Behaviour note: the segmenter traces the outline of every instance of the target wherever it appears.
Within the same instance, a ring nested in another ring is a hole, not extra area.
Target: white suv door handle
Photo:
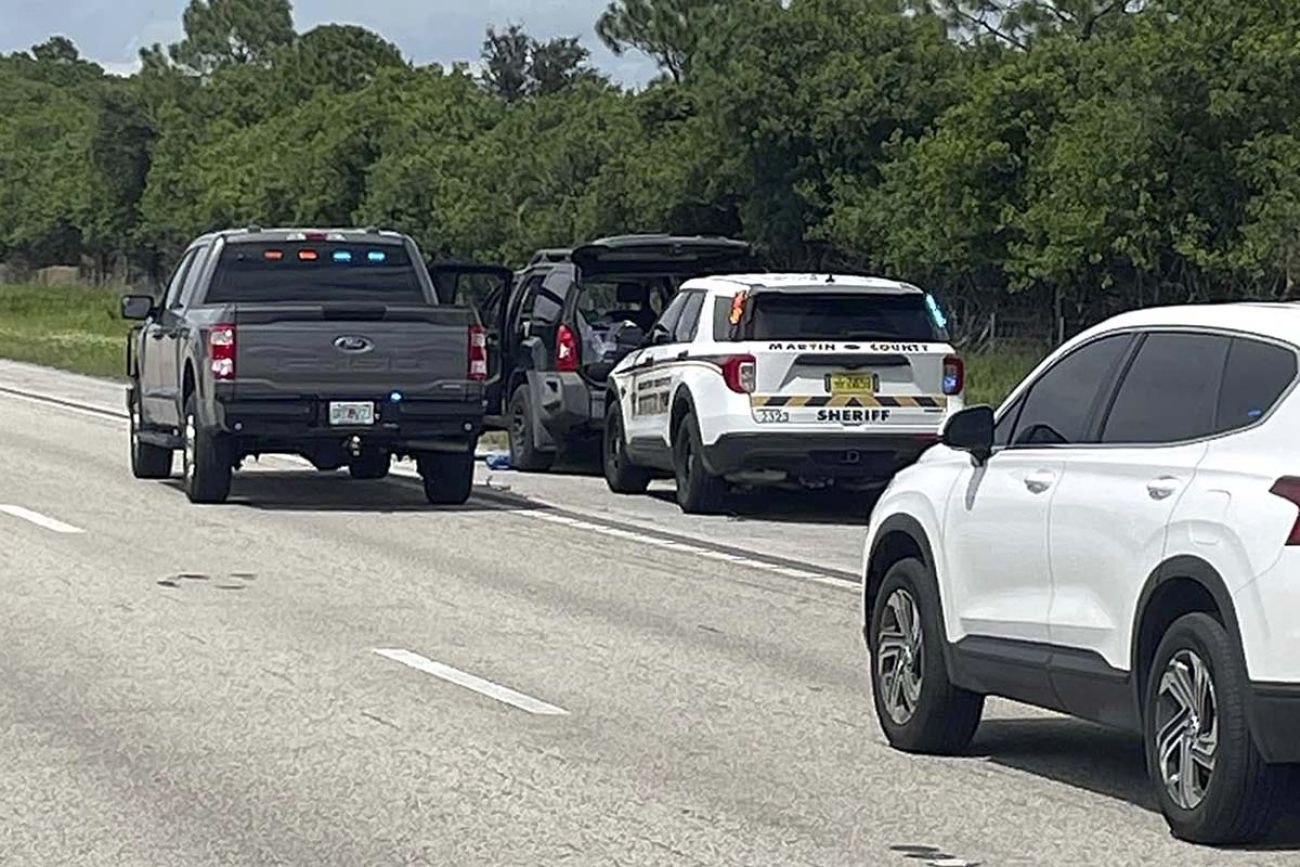
[[[1024,480],[1025,485],[1030,492],[1036,494],[1040,494],[1050,489],[1054,484],[1057,478],[1056,473],[1049,470],[1038,470],[1028,475]]]
[[[1181,482],[1178,478],[1165,476],[1152,480],[1147,483],[1147,489],[1151,498],[1155,500],[1162,500],[1166,499],[1172,495],[1179,489]]]

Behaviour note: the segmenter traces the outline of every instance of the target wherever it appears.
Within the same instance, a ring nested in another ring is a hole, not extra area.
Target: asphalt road
[[[465,508],[430,509],[409,477],[365,484],[270,459],[238,476],[229,506],[194,508],[174,485],[130,479],[117,385],[0,363],[0,863],[22,865],[736,864],[797,865],[1295,864],[1300,852],[1294,821],[1265,848],[1216,852],[1171,840],[1148,792],[1136,739],[1018,705],[993,701],[969,757],[946,759],[905,756],[887,748],[871,714],[853,583],[865,517],[809,503],[788,507],[755,498],[748,519],[685,520],[660,498],[611,499],[598,478],[493,473]]]

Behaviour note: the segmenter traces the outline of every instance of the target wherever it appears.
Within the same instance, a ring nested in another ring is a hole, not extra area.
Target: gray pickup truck
[[[132,469],[136,478],[157,479],[170,476],[174,450],[183,452],[183,488],[192,502],[219,503],[228,498],[232,473],[248,457],[271,453],[300,455],[325,472],[347,466],[354,479],[378,479],[387,476],[393,457],[415,458],[431,504],[458,504],[467,501],[472,488],[474,452],[482,424],[487,360],[486,336],[473,309],[440,304],[415,242],[399,234],[374,230],[266,230],[254,228],[203,235],[188,246],[160,298],[140,294],[122,298],[123,317],[144,322],[130,337],[127,356]]]

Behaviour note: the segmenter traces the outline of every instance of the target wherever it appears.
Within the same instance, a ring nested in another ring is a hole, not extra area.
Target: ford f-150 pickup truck
[[[139,294],[123,298],[123,317],[144,322],[131,336],[127,354],[132,470],[137,478],[158,479],[170,476],[174,450],[183,453],[183,488],[193,503],[221,503],[229,494],[232,473],[246,457],[275,453],[301,455],[322,471],[347,467],[355,479],[383,479],[394,457],[414,457],[431,504],[460,504],[470,497],[474,451],[482,423],[487,362],[486,336],[473,309],[440,304],[422,257],[410,237],[376,230],[266,230],[254,228],[204,235],[188,246],[160,298]]]

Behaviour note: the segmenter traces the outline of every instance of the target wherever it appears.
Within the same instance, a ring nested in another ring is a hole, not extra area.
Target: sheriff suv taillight
[[[943,370],[942,390],[945,395],[952,396],[962,394],[965,387],[965,367],[963,359],[957,356],[949,356],[944,359]]]
[[[1276,480],[1269,492],[1284,499],[1300,508],[1300,477],[1283,477]],[[1297,517],[1292,527],[1285,542],[1286,546],[1300,546],[1300,512]]]
[[[578,343],[573,331],[566,325],[560,325],[557,331],[556,340],[556,359],[555,363],[557,372],[578,372],[580,361]]]
[[[474,325],[469,328],[468,376],[471,381],[485,381],[488,377],[488,361],[487,334],[484,326]]]
[[[754,392],[756,387],[756,359],[751,355],[730,356],[722,361],[722,369],[724,380],[728,388],[734,392],[742,394],[749,394]]]
[[[231,380],[235,378],[236,370],[236,326],[232,324],[217,324],[211,327],[208,337],[208,352],[211,371],[215,380]]]

